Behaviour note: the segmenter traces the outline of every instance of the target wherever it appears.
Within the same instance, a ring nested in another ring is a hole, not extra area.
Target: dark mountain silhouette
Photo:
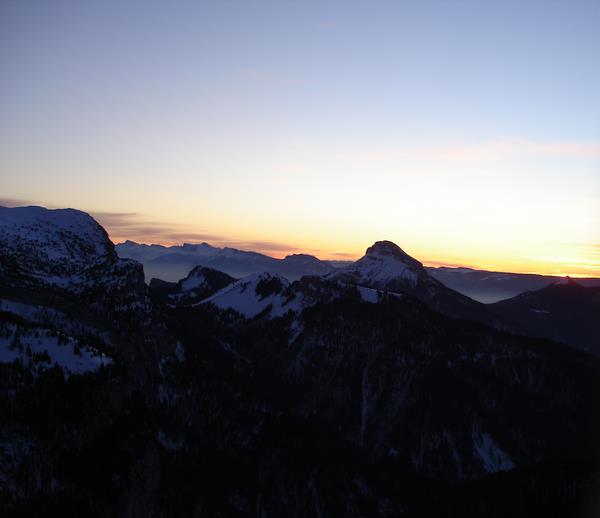
[[[496,303],[490,306],[496,313],[518,323],[523,331],[532,336],[543,337],[562,342],[587,351],[600,355],[600,287],[585,287],[572,279],[568,279],[566,284],[556,283],[539,290],[526,292],[513,298]]]
[[[325,275],[351,265],[354,261],[322,261],[311,255],[301,254],[290,255],[281,260],[261,254],[233,249],[221,249],[205,243],[166,247],[161,245],[148,245],[127,241],[116,245],[116,250],[120,257],[135,259],[143,264],[147,281],[155,278],[171,282],[175,282],[184,277],[196,266],[201,265],[222,271],[238,278],[255,273],[269,273],[286,277],[290,281],[296,280],[305,275]],[[451,289],[482,303],[492,303],[515,296],[526,291],[536,290],[556,282],[566,282],[563,278],[546,275],[523,274],[477,270],[469,268],[424,267],[429,275]],[[594,278],[577,279],[584,286],[600,286],[600,279]]]
[[[151,279],[149,286],[150,294],[164,303],[168,304],[179,303],[196,303],[210,296],[235,281],[234,278],[220,271],[205,267],[197,266],[189,273],[187,277],[177,282],[169,282],[158,279]]]
[[[566,278],[547,275],[513,273],[489,271],[467,268],[429,267],[428,272],[435,278],[447,286],[476,300],[486,303],[493,303],[516,296],[527,291],[534,291],[555,283],[566,283]],[[585,287],[600,286],[600,278],[584,278],[576,280]]]

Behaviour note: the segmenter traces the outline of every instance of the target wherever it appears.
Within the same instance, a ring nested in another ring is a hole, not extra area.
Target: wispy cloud
[[[330,255],[337,258],[344,259],[352,259],[357,258],[357,254],[353,253],[345,252],[334,252],[330,254],[328,255]]]
[[[134,212],[87,211],[101,225],[105,228],[111,239],[116,243],[128,240],[149,244],[178,245],[184,243],[196,243],[207,242],[214,246],[236,248],[281,256],[286,254],[302,252],[313,253],[320,252],[316,250],[307,250],[290,243],[274,241],[239,239],[214,233],[197,231],[190,224],[174,224],[157,221],[142,214]],[[0,198],[0,206],[12,207],[34,205],[46,206],[48,208],[57,208],[57,206],[52,206],[31,200],[12,198]]]
[[[191,225],[163,223],[151,220],[139,213],[93,212],[92,214],[99,223],[106,228],[112,239],[118,242],[127,239],[141,242],[171,245],[187,242],[191,243],[208,242],[213,245],[221,247],[230,247],[270,253],[289,253],[301,250],[296,246],[292,244],[273,241],[255,240],[243,240],[208,232],[202,232],[194,231]]]
[[[0,206],[8,207],[29,206],[36,205],[40,205],[40,203],[31,200],[15,198],[0,198]],[[55,207],[48,206],[48,208],[53,208]]]
[[[462,268],[466,268],[465,263],[459,262],[455,262],[439,260],[431,259],[433,260],[424,260],[423,263],[425,266],[432,267],[441,267]]]
[[[399,147],[373,150],[348,156],[344,155],[339,158],[346,159],[368,161],[399,161],[405,159],[427,159],[463,162],[496,161],[509,158],[528,156],[549,156],[577,158],[600,158],[600,142],[556,141],[536,141],[525,138],[515,137],[502,137],[494,139],[472,143],[415,147]]]
[[[191,242],[214,241],[220,237],[214,234],[189,230],[187,225],[169,224],[153,220],[141,214],[133,212],[92,212],[91,214],[107,231],[113,240],[118,241],[128,239],[149,243],[174,244],[186,241]]]

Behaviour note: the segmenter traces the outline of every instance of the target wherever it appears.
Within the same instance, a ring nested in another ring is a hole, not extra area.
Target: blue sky
[[[224,2],[44,2],[0,1],[0,197],[55,206],[74,206],[97,213],[125,214],[120,225],[113,216],[108,230],[116,240],[127,237],[145,241],[175,242],[180,235],[209,235],[223,243],[269,242],[282,253],[303,249],[325,256],[337,253],[358,254],[375,239],[392,239],[422,260],[516,269],[578,273],[598,268],[600,176],[600,2]]]

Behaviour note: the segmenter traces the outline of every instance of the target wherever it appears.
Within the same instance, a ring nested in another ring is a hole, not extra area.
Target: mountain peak
[[[574,279],[567,275],[566,278],[566,283],[569,287],[570,286],[582,287],[582,285],[578,282],[574,280]]]
[[[365,255],[371,257],[383,257],[387,256],[396,258],[405,263],[417,267],[421,267],[423,263],[421,263],[407,254],[396,244],[390,241],[383,240],[375,242],[371,247],[369,247],[366,251]]]
[[[284,260],[288,262],[303,263],[311,262],[312,263],[317,263],[322,262],[318,258],[312,255],[308,254],[298,253],[300,254],[290,254],[285,256]]]

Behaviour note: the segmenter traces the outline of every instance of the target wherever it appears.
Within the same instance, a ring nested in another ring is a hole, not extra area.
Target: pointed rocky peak
[[[420,282],[430,282],[431,280],[420,262],[412,258],[393,242],[387,241],[378,241],[368,248],[365,255],[354,263],[331,274],[331,278],[348,283],[378,289],[384,289],[400,291],[412,290]]]
[[[421,263],[407,254],[397,245],[390,241],[385,240],[376,242],[366,250],[365,256],[369,257],[394,258],[408,265],[416,267],[422,267],[422,263]]]

